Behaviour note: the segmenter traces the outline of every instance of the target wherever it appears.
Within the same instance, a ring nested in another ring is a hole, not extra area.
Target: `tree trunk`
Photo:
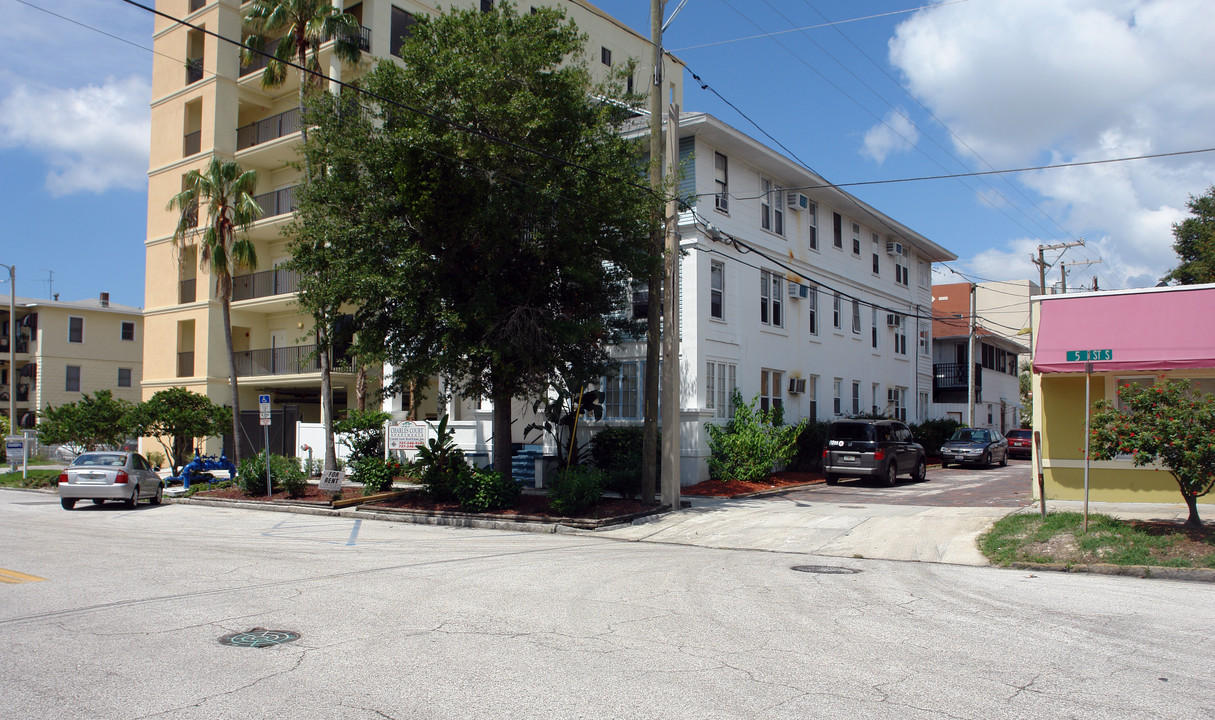
[[[329,335],[323,323],[318,325],[317,332],[317,349],[321,375],[321,413],[324,432],[324,456],[323,467],[325,471],[336,470],[336,454],[333,424],[333,407],[330,347]]]
[[[493,403],[493,438],[492,442],[493,458],[493,469],[508,477],[512,475],[512,440],[511,395],[496,391],[490,396]]]
[[[365,365],[360,362],[357,370],[355,391],[356,393],[356,407],[361,412],[366,411],[367,389],[367,369]]]
[[[643,421],[642,483],[641,496],[644,503],[654,503],[658,481],[658,424],[660,377],[660,302],[662,283],[662,272],[651,274],[648,284],[649,300],[647,310],[647,358],[645,375]],[[656,244],[656,252],[661,255],[663,242],[660,234]]]
[[[1198,513],[1197,502],[1197,496],[1189,493],[1182,493],[1189,510],[1189,516],[1184,526],[1196,528],[1202,528],[1203,526]]]
[[[238,381],[233,345],[230,308],[231,288],[231,277],[223,273],[218,279],[228,363],[229,361],[232,416],[233,454],[232,462],[239,471],[242,458],[241,451],[240,418],[240,411]]]

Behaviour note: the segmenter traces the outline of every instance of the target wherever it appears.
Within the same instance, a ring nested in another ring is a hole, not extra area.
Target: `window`
[[[917,411],[919,420],[923,421],[927,416],[927,412],[929,405],[929,393],[926,391],[919,392],[918,406]]]
[[[760,408],[765,412],[782,406],[782,371],[761,370],[760,397]]]
[[[918,342],[920,353],[926,356],[930,354],[930,340],[929,336],[930,334],[929,329],[926,327],[918,331],[919,338]]]
[[[861,331],[861,320],[860,303],[859,299],[854,298],[852,301],[852,330],[854,334],[859,334]]]
[[[404,38],[410,35],[412,26],[416,21],[414,15],[394,6],[392,8],[390,30],[390,54],[399,57]]]
[[[860,228],[859,224],[853,222],[852,227],[852,250],[853,254],[859,257],[861,253]]]
[[[715,201],[715,209],[728,213],[728,158],[720,153],[715,153],[715,186],[716,190]]]
[[[931,283],[930,280],[931,272],[928,264],[922,261],[918,262],[918,273],[919,277],[918,280],[920,288],[929,288]]]
[[[813,250],[818,250],[817,235],[817,207],[815,203],[810,203],[807,209],[807,220],[809,228],[809,248]]]
[[[69,392],[80,392],[80,366],[69,366],[66,366],[66,373],[65,390]]]
[[[771,219],[772,212],[771,191],[772,185],[771,181],[765,178],[761,178],[760,183],[761,195],[760,199],[761,207],[761,228],[767,230],[772,230],[772,225]]]
[[[833,224],[834,246],[839,249],[843,248],[842,239],[842,216],[838,213],[833,213]]]
[[[480,12],[485,13],[492,11],[493,7],[493,0],[481,0],[480,5]]]
[[[880,383],[872,383],[872,391],[871,395],[872,401],[872,411],[875,415],[879,413],[879,403]]]
[[[121,323],[121,339],[125,341],[134,341],[135,337],[135,322],[127,322],[125,321]]]
[[[895,266],[896,270],[896,275],[895,280],[896,284],[901,284],[905,286],[909,285],[909,271],[907,267],[900,262],[896,262]]]
[[[904,406],[904,393],[907,388],[897,387],[888,388],[888,398],[887,411],[890,416],[901,421],[906,421],[906,410]]]
[[[717,261],[711,261],[710,268],[710,317],[717,319],[724,319],[724,263]]]
[[[842,411],[841,401],[842,385],[842,379],[836,377],[833,382],[833,389],[834,393],[833,400],[833,411],[836,416],[840,415]]]
[[[838,330],[842,328],[842,296],[837,291],[834,295],[833,312],[833,327]]]
[[[612,66],[612,54],[611,50],[605,47],[601,47],[601,63],[606,66]]]
[[[69,319],[69,327],[68,342],[73,343],[83,343],[84,327],[84,318],[72,316]]]
[[[768,271],[761,271],[761,323],[777,327],[783,327],[782,307],[783,303],[784,278]]]
[[[737,366],[733,363],[717,362],[711,360],[706,363],[706,407],[715,411],[715,416],[719,418],[732,418],[734,413],[733,398],[733,392],[736,387]]]
[[[852,412],[855,416],[860,414],[860,392],[861,384],[856,381],[852,381]]]
[[[871,321],[872,319],[871,336],[871,347],[876,350],[879,346],[878,317],[878,313],[876,308],[872,308],[872,314]]]
[[[818,375],[811,375],[807,381],[807,388],[806,395],[809,402],[808,417],[812,420],[817,419],[817,393]]]
[[[1150,377],[1144,377],[1142,378],[1116,378],[1117,391],[1124,387],[1131,385],[1150,386],[1154,384],[1154,378]],[[1115,403],[1119,409],[1126,409],[1120,397],[1116,397]]]
[[[131,369],[127,368],[118,368],[118,374],[117,387],[132,387]]]
[[[875,253],[872,256],[872,273],[875,275],[880,276],[880,258],[879,254]]]
[[[818,335],[817,314],[817,287],[812,284],[808,286],[808,293],[806,306],[809,317],[809,330],[812,335]]]
[[[894,340],[894,353],[900,355],[907,355],[906,342],[906,322],[904,317],[900,315],[896,315],[896,324],[894,329],[895,333]]]
[[[643,399],[644,371],[645,363],[641,361],[621,362],[617,371],[603,379],[604,397],[604,416],[608,418],[638,418],[642,416],[641,405]]]

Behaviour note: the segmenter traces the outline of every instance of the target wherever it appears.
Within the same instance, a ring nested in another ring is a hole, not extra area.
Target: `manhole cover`
[[[248,631],[224,636],[219,639],[221,643],[229,646],[258,648],[276,645],[294,641],[300,637],[299,633],[279,630],[265,630],[258,627]]]
[[[860,570],[850,568],[834,566],[812,565],[800,565],[790,568],[795,571],[818,574],[858,574]]]

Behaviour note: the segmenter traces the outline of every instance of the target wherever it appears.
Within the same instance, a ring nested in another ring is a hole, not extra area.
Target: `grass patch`
[[[1119,565],[1148,565],[1187,568],[1215,568],[1215,532],[1209,527],[1194,530],[1172,522],[1119,520],[1108,516],[1090,514],[1088,532],[1083,532],[1083,515],[1075,512],[1048,513],[1045,520],[1038,514],[1017,514],[1006,517],[995,523],[990,531],[979,538],[979,550],[994,564],[1006,566],[1016,562],[1049,563],[1067,565],[1104,563]]]
[[[0,487],[23,488],[57,488],[60,470],[29,470],[27,478],[23,479],[21,471],[0,473]]]

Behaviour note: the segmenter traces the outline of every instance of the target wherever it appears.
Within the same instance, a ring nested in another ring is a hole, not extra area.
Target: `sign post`
[[[1041,431],[1035,430],[1033,434],[1035,450],[1038,490],[1040,498],[1040,506],[1042,519],[1045,520],[1047,514],[1045,493],[1041,441]]]
[[[1084,430],[1085,434],[1084,451],[1084,533],[1087,533],[1088,523],[1089,493],[1090,449],[1090,418],[1091,414],[1090,395],[1091,375],[1093,367],[1092,362],[1085,362],[1085,425]]]
[[[270,394],[259,394],[259,423],[263,426],[264,436],[264,459],[266,470],[266,486],[268,498],[272,496],[272,490],[271,473],[269,455],[269,427],[271,423]]]
[[[6,456],[10,464],[11,471],[15,472],[17,464],[17,457],[19,454],[24,462],[26,457],[25,448],[25,438],[21,435],[7,435],[5,444]],[[23,480],[25,477],[25,471],[23,468]]]

